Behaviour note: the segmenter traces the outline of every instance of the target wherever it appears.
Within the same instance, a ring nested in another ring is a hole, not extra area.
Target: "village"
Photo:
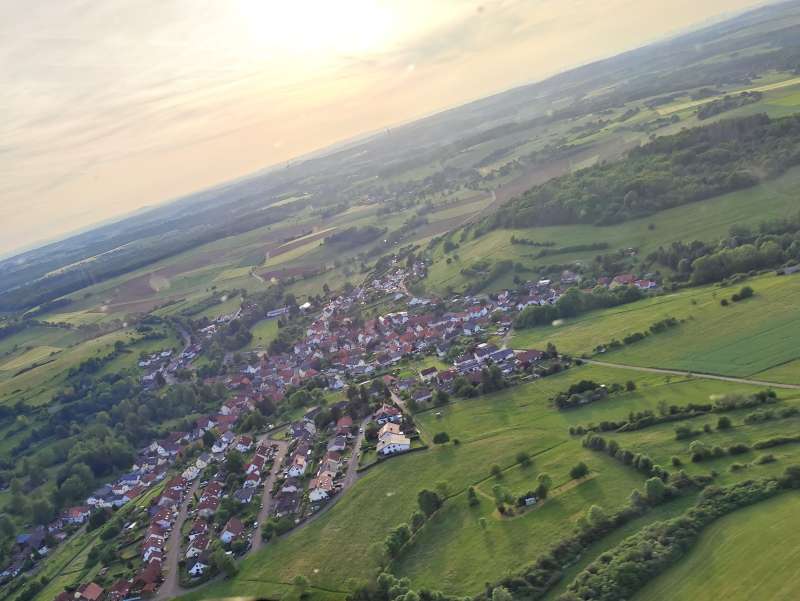
[[[547,361],[558,358],[554,350],[510,349],[504,344],[515,316],[528,307],[554,305],[569,287],[577,285],[580,277],[566,270],[557,284],[545,278],[493,296],[455,296],[447,300],[417,297],[407,291],[413,282],[424,279],[427,265],[419,260],[408,268],[396,260],[392,270],[322,304],[276,307],[256,316],[260,319],[295,319],[304,325],[304,335],[283,353],[254,352],[243,354],[239,362],[226,355],[226,373],[206,378],[206,384],[223,384],[229,395],[217,412],[197,418],[191,431],[173,432],[141,449],[131,470],[93,492],[82,506],[70,507],[51,524],[18,536],[16,560],[0,574],[4,580],[16,577],[50,552],[45,539],[59,543],[94,520],[103,523],[159,486],[161,491],[135,510],[140,519],[120,523],[120,548],[136,539],[137,555],[127,565],[136,567],[114,582],[96,579],[61,593],[55,601],[121,601],[146,596],[166,598],[232,569],[234,561],[319,514],[357,480],[360,471],[393,456],[428,447],[410,417],[414,411],[446,402],[450,395],[476,394],[491,381],[505,385],[517,378],[547,375]],[[240,310],[196,329],[182,351],[162,350],[140,360],[142,387],[154,388],[175,383],[175,373],[189,368],[225,325],[255,309],[244,303]],[[300,418],[281,424],[255,423],[245,418],[259,408],[287,405],[307,407]],[[607,287],[632,286],[645,291],[658,288],[656,281],[623,274],[597,283]],[[377,299],[393,309],[365,318],[360,310]],[[335,394],[341,400],[328,404],[325,395]]]

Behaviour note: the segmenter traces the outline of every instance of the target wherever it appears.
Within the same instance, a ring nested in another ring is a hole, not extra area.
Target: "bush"
[[[580,462],[573,466],[570,471],[569,474],[572,479],[576,480],[580,479],[584,477],[589,474],[589,468],[584,462]]]
[[[445,444],[450,440],[449,435],[445,432],[440,432],[434,435],[433,440],[434,444]]]
[[[722,300],[721,298],[720,305],[723,306],[728,306],[729,304],[728,300],[724,298]]]
[[[491,467],[490,471],[490,475],[498,479],[502,479],[503,473],[502,468],[498,465],[496,464]]]
[[[527,467],[531,465],[531,457],[527,452],[521,451],[516,456],[516,461],[523,467]]]
[[[726,430],[732,428],[732,423],[729,417],[723,416],[718,419],[717,426],[717,430]]]

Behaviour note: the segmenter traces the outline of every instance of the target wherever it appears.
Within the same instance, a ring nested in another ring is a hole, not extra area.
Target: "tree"
[[[34,500],[31,506],[32,518],[35,523],[42,525],[46,524],[52,520],[54,516],[54,508],[52,504],[45,499],[41,498]]]
[[[444,444],[450,441],[449,435],[445,432],[440,432],[434,435],[433,440],[434,444]]]
[[[509,590],[502,586],[494,588],[492,594],[491,601],[513,601],[513,598]]]
[[[444,405],[448,403],[450,399],[449,394],[445,390],[437,389],[435,396],[435,401],[434,401],[436,405],[440,406]]]
[[[502,469],[499,465],[495,464],[491,467],[490,474],[497,479],[501,479],[503,475],[503,473]]]
[[[636,385],[634,381],[629,379],[626,383],[626,391],[630,392],[636,390]]]
[[[242,454],[235,450],[230,450],[226,457],[225,465],[226,471],[230,474],[239,474],[243,473],[245,465],[245,461]]]
[[[10,540],[14,536],[15,532],[15,527],[12,521],[8,516],[4,514],[0,514],[0,532],[6,540]]]
[[[420,511],[415,511],[411,517],[410,525],[412,532],[416,532],[423,526],[426,519],[425,515]]]
[[[225,576],[225,578],[230,578],[234,576],[238,573],[238,568],[230,556],[228,556],[222,548],[217,548],[212,555],[212,561],[217,570]]]
[[[654,477],[649,479],[645,483],[645,494],[648,501],[652,503],[659,503],[664,497],[666,492],[666,488],[663,482],[660,478]]]
[[[429,517],[441,507],[442,501],[436,493],[427,489],[422,489],[418,495],[418,504],[423,513],[428,517]]]
[[[718,419],[717,426],[717,430],[726,430],[732,428],[732,422],[728,416],[722,416]]]
[[[411,538],[411,530],[407,524],[401,524],[392,530],[386,538],[385,543],[386,550],[389,556],[393,558],[397,556],[402,548]]]
[[[536,497],[543,500],[547,498],[550,489],[552,485],[552,478],[548,474],[543,472],[539,474],[537,478],[538,484],[537,488],[535,492]]]
[[[523,467],[527,467],[531,465],[531,458],[529,453],[521,451],[516,455],[516,461]]]
[[[480,504],[477,494],[474,487],[470,486],[467,492],[468,504],[471,506],[476,506]]]
[[[573,466],[570,471],[569,474],[571,478],[576,480],[585,477],[589,472],[589,468],[584,462],[580,462]]]
[[[449,484],[445,481],[440,481],[436,483],[436,492],[441,499],[447,499],[449,492]]]
[[[608,517],[604,510],[600,506],[596,505],[592,505],[589,510],[587,517],[588,521],[592,526],[599,527],[606,525],[608,522]]]

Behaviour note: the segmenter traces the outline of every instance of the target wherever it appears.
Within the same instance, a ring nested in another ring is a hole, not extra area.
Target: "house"
[[[491,344],[486,343],[482,343],[477,346],[474,351],[473,354],[475,360],[482,363],[488,359],[490,355],[498,350],[496,346]]]
[[[336,425],[336,430],[337,434],[348,436],[353,425],[353,419],[348,415],[344,415],[337,420]]]
[[[434,380],[438,374],[438,370],[435,366],[431,366],[420,371],[420,377],[424,382],[428,383]]]
[[[504,363],[504,362],[515,358],[515,352],[511,349],[502,349],[494,352],[489,355],[489,359],[496,364]]]
[[[198,505],[197,512],[198,516],[208,519],[215,514],[219,506],[219,500],[215,498],[211,497],[202,499]]]
[[[347,438],[344,436],[337,436],[328,444],[328,450],[333,451],[345,451],[347,444]]]
[[[243,487],[253,489],[257,488],[261,482],[261,478],[260,474],[256,472],[257,473],[252,473],[247,475],[243,484]]]
[[[398,422],[402,421],[402,414],[400,410],[393,406],[384,404],[373,414],[373,419],[377,424],[382,425],[388,422],[398,423]]]
[[[329,498],[334,488],[333,479],[333,475],[324,471],[316,478],[311,481],[309,487],[309,499],[313,502],[318,502]]]
[[[235,492],[232,497],[238,502],[242,504],[249,504],[252,500],[255,493],[254,488],[250,487],[243,487]]]
[[[195,460],[195,465],[198,469],[202,470],[209,466],[212,461],[212,456],[208,453],[203,453]]]
[[[288,470],[288,475],[290,476],[297,477],[301,476],[305,473],[306,465],[306,459],[304,455],[296,453],[292,459],[292,463]]]
[[[204,520],[198,518],[193,524],[188,536],[189,541],[192,541],[199,536],[207,535],[209,528],[208,523]]]
[[[91,582],[78,589],[78,593],[75,598],[81,601],[98,601],[102,596],[105,590],[100,586],[93,582]]]
[[[295,513],[299,507],[300,501],[300,490],[293,492],[282,492],[278,497],[274,512],[276,517],[283,517]]]
[[[420,388],[412,391],[412,399],[417,402],[424,402],[432,400],[432,391],[427,388]]]
[[[138,592],[144,595],[149,595],[155,592],[162,579],[162,572],[160,563],[153,562],[147,564],[136,576],[133,581],[131,588],[131,592]]]
[[[252,438],[248,436],[241,436],[237,442],[235,447],[238,452],[242,453],[246,453],[252,448],[253,442]]]
[[[229,544],[234,540],[242,536],[244,532],[244,526],[238,518],[233,517],[228,521],[220,535],[220,540],[225,544]]]
[[[533,349],[529,349],[516,352],[516,360],[518,364],[524,368],[526,368],[542,360],[545,356],[545,352]]]
[[[564,270],[561,275],[560,282],[564,285],[571,285],[576,283],[580,281],[580,277],[578,274],[568,270]]]
[[[619,274],[613,278],[609,287],[609,288],[613,289],[622,286],[628,286],[633,285],[636,279],[635,275],[631,274]]]
[[[376,449],[379,454],[385,456],[405,452],[410,450],[410,439],[401,434],[388,433],[378,441]]]
[[[91,511],[88,506],[75,506],[67,509],[61,518],[67,523],[72,524],[82,524],[90,515]]]
[[[279,492],[284,492],[291,493],[295,492],[299,490],[300,484],[300,480],[296,477],[288,477],[284,482]]]
[[[122,579],[118,580],[107,590],[106,601],[122,601],[128,598],[131,587],[131,583],[127,580]]]
[[[156,524],[160,527],[166,530],[170,528],[172,524],[173,518],[173,514],[168,508],[162,507],[157,512],[151,519],[151,523]]]
[[[208,549],[209,541],[207,534],[198,536],[188,544],[185,557],[188,559],[196,557]]]
[[[188,572],[192,577],[197,577],[202,576],[205,572],[210,566],[210,560],[204,554],[194,559],[196,560],[192,562],[188,562],[187,565],[189,565]]]

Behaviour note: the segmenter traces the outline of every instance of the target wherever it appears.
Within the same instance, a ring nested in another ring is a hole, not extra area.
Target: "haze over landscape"
[[[405,0],[332,2],[307,0],[298,2],[149,0],[100,3],[66,0],[56,3],[38,0],[22,5],[12,1],[0,2],[0,76],[3,88],[0,160],[0,195],[7,214],[0,239],[2,254],[287,160],[350,137],[400,123],[634,47],[762,2],[753,0],[710,0],[705,2],[641,0],[563,0],[474,2]]]

